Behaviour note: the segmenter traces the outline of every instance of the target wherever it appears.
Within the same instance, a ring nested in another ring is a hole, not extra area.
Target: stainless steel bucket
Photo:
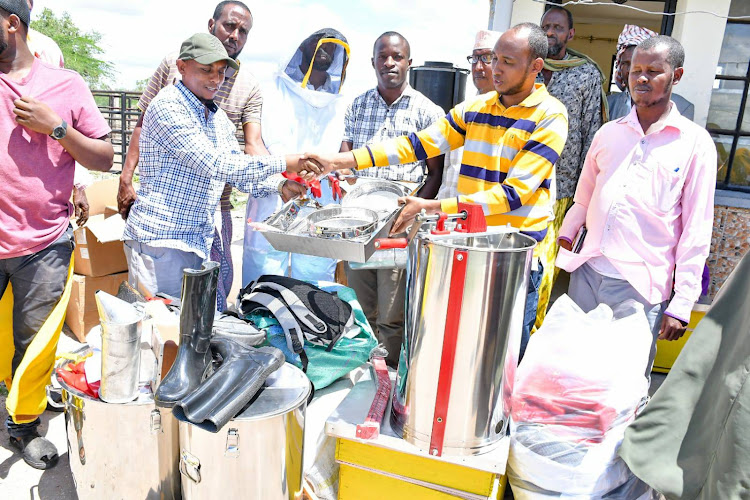
[[[404,439],[433,455],[473,455],[490,451],[505,434],[509,413],[508,406],[520,348],[520,341],[531,262],[535,240],[518,232],[473,236],[433,237],[426,231],[419,234],[410,246],[407,274],[406,324],[392,406],[391,423],[396,432],[401,432]]]
[[[63,389],[69,461],[79,500],[98,500],[103,498],[165,500],[180,498],[180,485],[178,467],[178,427],[170,409],[156,407],[152,398],[143,396],[137,400],[126,404],[111,404],[95,399],[67,386],[65,382],[58,380]]]
[[[267,379],[261,391],[248,407],[216,433],[205,431],[187,422],[179,422],[180,448],[180,472],[182,476],[182,491],[184,500],[245,498],[249,499],[278,500],[301,498],[303,474],[302,467],[306,402],[311,390],[310,382],[302,371],[287,362]]]
[[[140,361],[141,321],[130,323],[120,324],[101,320],[102,331],[101,376],[100,398],[109,403],[126,403],[134,400],[138,395]]]

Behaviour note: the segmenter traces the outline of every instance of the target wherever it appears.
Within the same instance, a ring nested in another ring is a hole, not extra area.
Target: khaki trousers
[[[347,263],[346,270],[348,286],[354,290],[358,300],[379,342],[383,344],[388,352],[387,363],[392,366],[397,367],[404,332],[405,316],[405,297],[406,275],[405,269],[374,269],[352,270]]]

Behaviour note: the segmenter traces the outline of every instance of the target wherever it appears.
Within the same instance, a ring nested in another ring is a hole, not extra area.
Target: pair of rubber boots
[[[252,348],[236,336],[211,335],[215,314],[219,264],[215,262],[208,262],[201,270],[184,269],[180,314],[180,344],[175,361],[156,391],[155,398],[158,407],[171,407],[176,418],[185,420],[215,433],[241,410],[262,386],[268,376],[284,363],[284,357],[280,350],[270,347]],[[221,358],[221,366],[212,373],[212,350]]]

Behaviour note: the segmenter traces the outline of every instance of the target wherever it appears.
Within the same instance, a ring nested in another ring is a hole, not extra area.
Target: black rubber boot
[[[162,407],[171,407],[198,387],[212,360],[211,352],[209,348],[216,306],[216,299],[219,269],[219,264],[215,262],[208,262],[199,270],[184,269],[180,316],[180,344],[175,361],[156,391],[155,398],[156,405]]]
[[[222,358],[222,362],[220,367],[193,392],[174,406],[173,415],[179,420],[188,421],[205,430],[216,433],[249,403],[270,375],[284,364],[284,355],[279,349],[267,346],[258,348],[246,347],[229,339],[216,336],[211,343],[211,349]]]

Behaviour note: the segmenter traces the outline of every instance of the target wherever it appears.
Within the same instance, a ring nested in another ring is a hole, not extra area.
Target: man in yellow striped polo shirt
[[[548,47],[546,36],[539,26],[531,23],[523,23],[515,26],[503,34],[495,45],[492,66],[494,91],[466,101],[450,111],[447,116],[421,132],[333,156],[307,155],[329,170],[378,167],[420,160],[440,155],[462,146],[464,150],[458,183],[458,197],[440,200],[428,200],[412,197],[406,198],[406,205],[394,227],[394,232],[403,231],[417,213],[424,209],[429,213],[439,212],[456,213],[458,202],[470,202],[482,205],[488,225],[511,225],[541,242],[553,215],[552,208],[555,197],[555,164],[565,144],[568,131],[567,111],[563,105],[548,93],[544,84],[535,84],[536,75],[542,70]],[[529,286],[521,350],[523,354],[535,318],[539,284],[543,268],[535,260]]]

